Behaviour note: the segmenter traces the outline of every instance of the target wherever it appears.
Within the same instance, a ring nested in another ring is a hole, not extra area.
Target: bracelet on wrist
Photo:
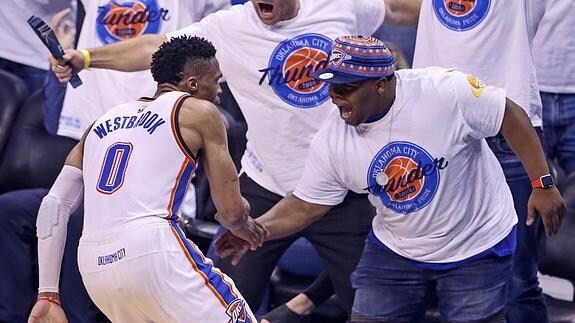
[[[86,49],[81,49],[80,52],[82,53],[84,60],[83,70],[84,69],[88,69],[90,66],[91,60],[91,56],[90,52]]]
[[[40,295],[42,296],[38,296],[37,301],[44,300],[46,300],[57,305],[61,305],[60,302],[60,300],[58,296],[54,296]]]

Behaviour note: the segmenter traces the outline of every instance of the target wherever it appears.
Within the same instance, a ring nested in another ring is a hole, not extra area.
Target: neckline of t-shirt
[[[367,123],[363,123],[358,126],[363,130],[367,130],[376,126],[384,124],[392,123],[395,115],[397,114],[400,103],[399,102],[402,97],[401,93],[402,89],[402,84],[400,76],[395,72],[396,84],[396,92],[394,101],[391,106],[383,117],[377,120]]]

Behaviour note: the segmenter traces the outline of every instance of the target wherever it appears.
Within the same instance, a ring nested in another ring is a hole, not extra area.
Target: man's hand
[[[66,49],[63,58],[63,62],[59,62],[55,57],[51,56],[49,58],[51,69],[55,74],[58,79],[61,83],[65,83],[69,81],[71,77],[72,73],[72,69],[69,65],[64,63],[70,63],[76,68],[76,72],[82,70],[84,65],[84,57],[80,51],[73,49]]]
[[[249,216],[250,212],[250,207],[249,203],[246,199],[242,197],[244,212],[245,222],[238,224],[227,223],[224,217],[220,217],[217,213],[215,216],[216,220],[233,233],[233,235],[242,239],[249,244],[250,249],[254,250],[262,245],[268,235],[267,229],[262,225]]]
[[[268,235],[267,229],[262,225],[249,216],[246,222],[242,227],[230,231],[237,237],[241,238],[249,244],[251,250],[254,250],[263,245],[263,243]]]
[[[71,20],[66,17],[71,13],[71,8],[67,8],[60,11],[53,16],[50,22],[50,27],[53,29],[60,44],[64,50],[72,48],[72,45],[74,37],[74,26]]]
[[[214,244],[216,249],[216,254],[221,258],[226,258],[232,256],[231,262],[234,266],[238,264],[241,257],[251,248],[248,242],[238,237],[231,233],[228,229],[224,234],[217,238]]]
[[[560,193],[555,186],[547,189],[533,189],[533,190],[528,202],[527,226],[533,224],[537,212],[541,217],[544,225],[546,236],[549,237],[557,233],[559,229],[562,220],[566,213],[566,205]]]
[[[47,300],[38,300],[34,306],[28,319],[28,323],[68,323],[67,319],[63,310],[60,306]]]

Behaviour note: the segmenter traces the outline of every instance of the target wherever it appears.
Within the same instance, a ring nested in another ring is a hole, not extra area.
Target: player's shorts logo
[[[170,19],[169,10],[159,6],[157,0],[140,0],[132,2],[125,2],[121,4],[112,1],[105,5],[99,7],[96,27],[99,38],[105,44],[115,43],[119,41],[136,37],[145,34],[157,34],[160,30],[162,22]]]
[[[327,66],[329,53],[331,49],[332,40],[320,34],[304,34],[282,42],[276,47],[271,55],[267,68],[259,70],[262,74],[259,83],[260,85],[266,82],[271,86],[276,94],[285,102],[297,108],[313,108],[323,103],[329,98],[328,87],[327,83],[312,78],[308,73]]]
[[[455,31],[465,31],[473,28],[479,24],[488,14],[491,0],[433,0],[433,9],[437,17],[442,24],[448,28]]]
[[[384,147],[376,154],[369,167],[367,177],[368,189],[370,193],[379,197],[384,206],[398,213],[407,214],[420,210],[429,204],[437,191],[440,181],[440,170],[448,166],[448,162],[443,158],[434,158],[422,148],[412,143],[399,141],[390,143]]]
[[[234,299],[228,306],[226,310],[226,314],[230,317],[230,321],[229,319],[228,323],[240,323],[247,322],[247,316],[245,304],[245,301],[241,299]]]

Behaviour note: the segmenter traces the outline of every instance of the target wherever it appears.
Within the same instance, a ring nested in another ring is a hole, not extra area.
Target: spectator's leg
[[[36,216],[43,196],[47,193],[47,189],[32,189],[8,192],[0,195],[0,249],[0,307],[0,322],[26,322],[29,313],[35,302],[38,284],[37,260]]]
[[[367,234],[371,228],[371,223],[375,210],[368,201],[367,196],[350,192],[341,204],[335,207],[320,219],[315,222],[303,231],[304,236],[310,241],[326,264],[335,292],[343,308],[350,313],[354,298],[354,291],[351,285],[350,276],[357,264],[361,256]]]
[[[391,322],[395,323],[412,322],[419,322],[424,313],[426,305],[429,301],[428,296],[432,285],[425,270],[419,268],[407,259],[383,250],[367,240],[360,262],[351,277],[352,284],[356,290],[351,317],[351,322],[363,323],[372,322]]]
[[[324,270],[314,281],[311,285],[306,288],[303,292],[310,300],[313,304],[317,307],[325,302],[329,298],[334,294],[333,286],[329,277],[328,272]]]
[[[557,157],[559,164],[563,169],[567,175],[575,173],[575,94],[558,94],[559,121],[561,122],[561,136],[558,143],[558,155]]]
[[[40,69],[30,66],[14,62],[1,58],[0,59],[0,69],[6,70],[20,77],[26,83],[29,93],[33,93],[43,87],[47,71],[47,70]]]
[[[505,323],[505,313],[507,285],[511,276],[512,256],[498,257],[492,256],[471,262],[460,267],[446,271],[435,271],[434,278],[437,282],[436,290],[441,317],[443,321],[456,323],[461,322],[474,322]]]
[[[558,106],[555,94],[544,92],[540,92],[543,108],[542,116],[543,122],[543,126],[545,145],[546,157],[552,160],[557,158],[558,151],[559,137],[557,132],[559,125]]]

